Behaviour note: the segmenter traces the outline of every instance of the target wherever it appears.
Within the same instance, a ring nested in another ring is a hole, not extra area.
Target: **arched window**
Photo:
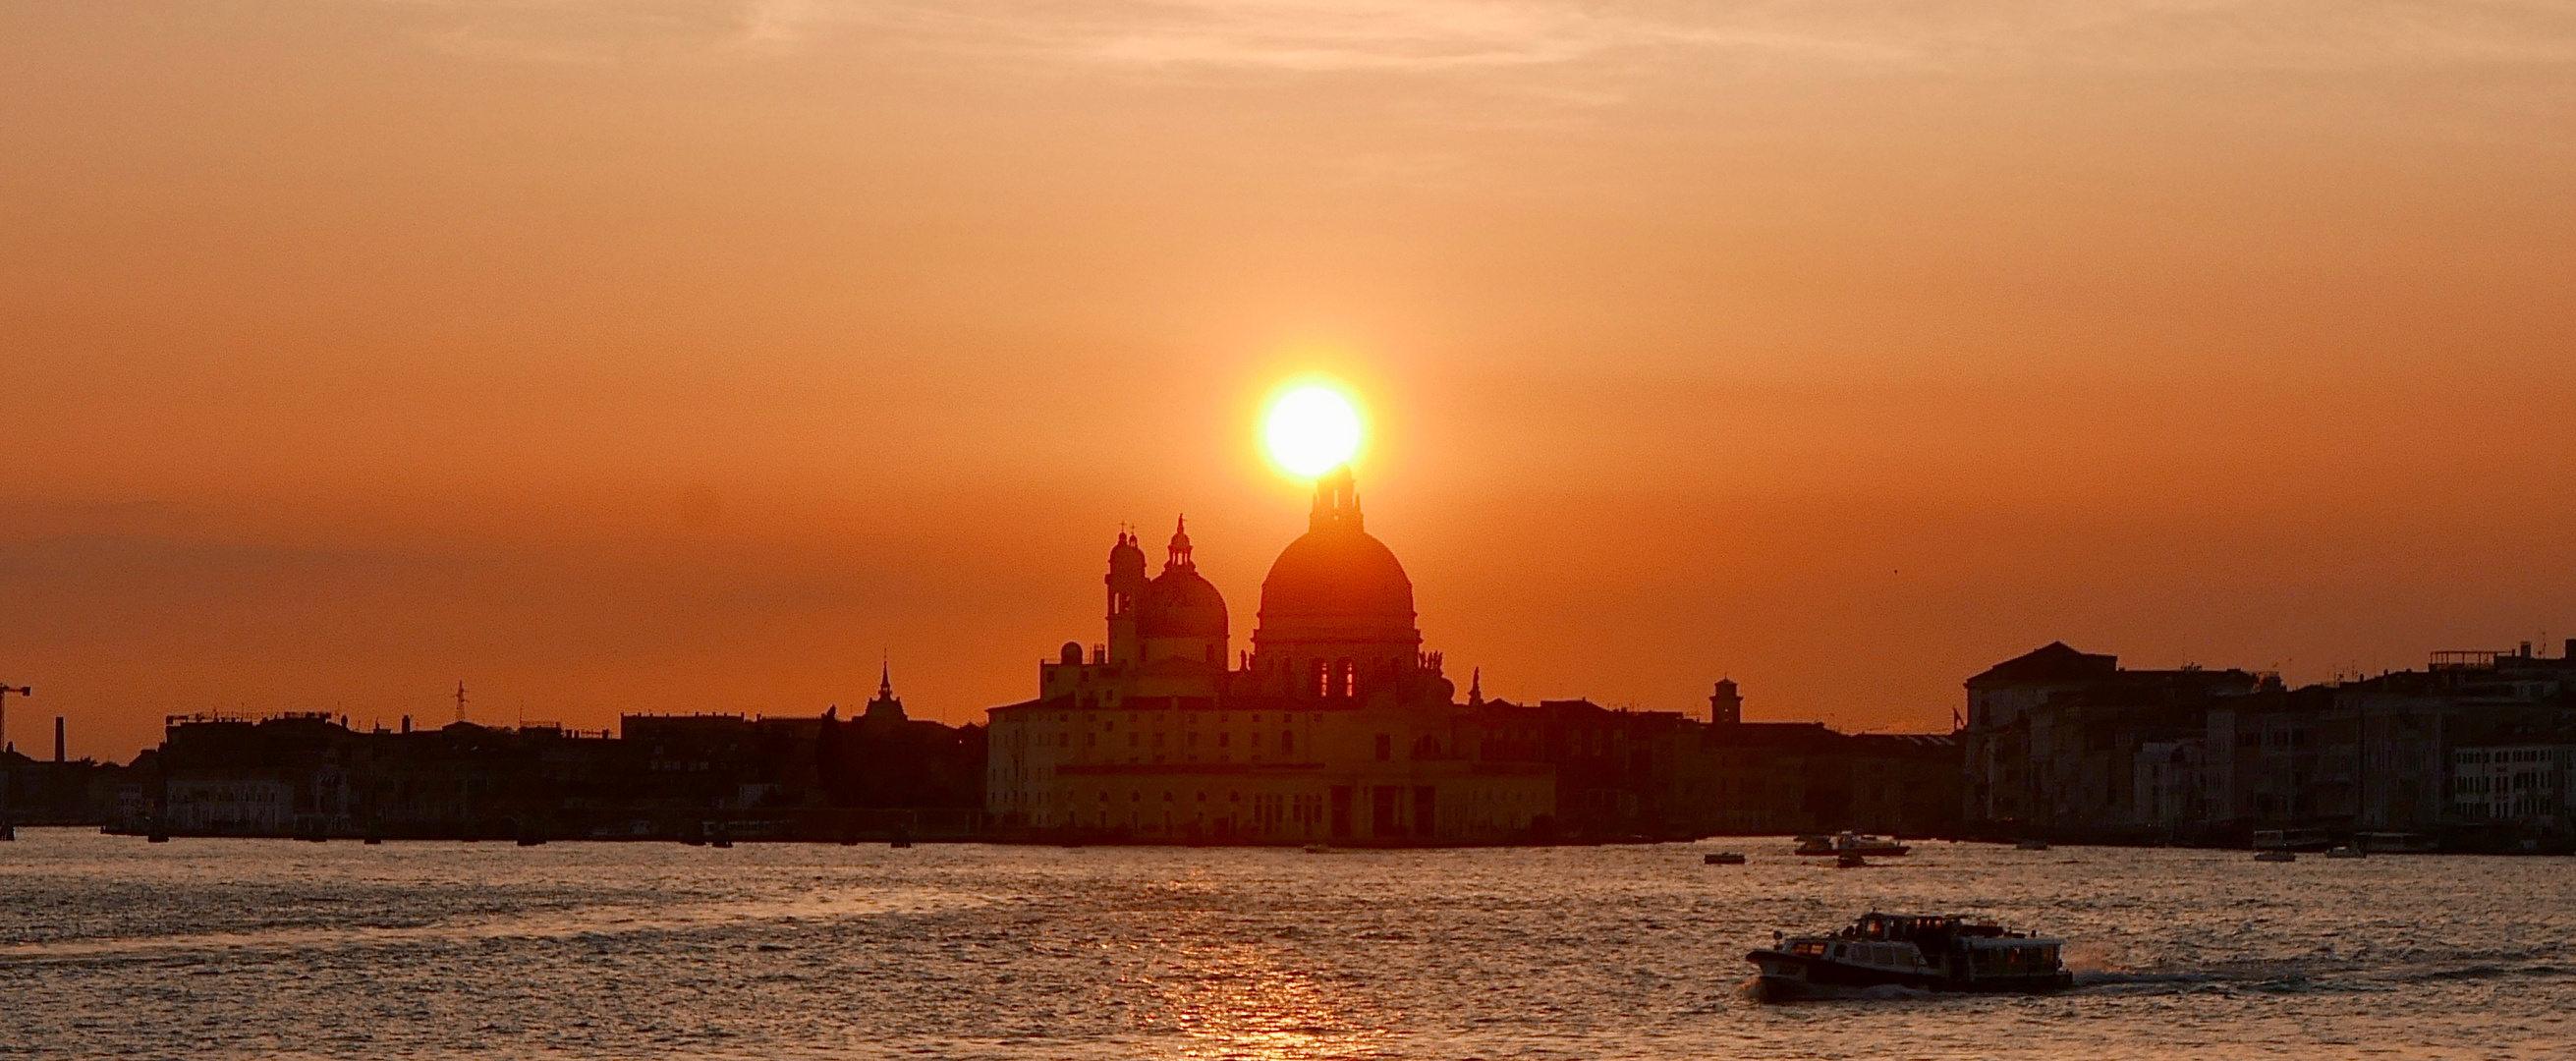
[[[1344,657],[1336,665],[1338,695],[1345,697],[1355,696],[1357,680],[1356,670],[1352,660]]]
[[[1327,696],[1331,694],[1331,678],[1328,672],[1326,661],[1317,658],[1309,661],[1309,675],[1308,687],[1317,696]]]

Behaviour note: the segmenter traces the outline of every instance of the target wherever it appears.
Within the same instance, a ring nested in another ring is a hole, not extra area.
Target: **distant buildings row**
[[[2275,675],[2232,669],[2129,670],[2110,655],[2084,653],[2057,642],[1991,668],[1967,680],[1964,815],[1971,830],[2116,841],[2242,843],[2258,832],[2308,831],[2338,838],[2357,833],[2384,833],[2383,843],[2494,850],[2576,847],[2576,638],[2559,657],[2538,656],[2527,642],[2514,651],[2437,651],[2426,669],[2289,689]]]
[[[1364,778],[1331,776],[1330,723],[1143,704],[1068,714],[1060,732],[1167,748],[1168,769],[1126,804],[1153,810],[1152,821],[1058,818],[988,808],[986,728],[909,720],[888,691],[857,718],[626,715],[616,736],[534,724],[506,730],[459,722],[439,729],[357,730],[329,713],[173,717],[163,744],[124,766],[0,756],[0,819],[20,824],[96,824],[135,835],[422,839],[964,840],[1385,845],[1618,841],[1853,828],[1929,836],[1957,828],[1959,746],[1948,736],[1844,735],[1816,723],[1741,723],[1733,682],[1720,682],[1714,722],[1673,713],[1606,709],[1581,700],[1519,704],[1473,696],[1447,713],[1438,740],[1360,737]],[[1318,750],[1292,769],[1317,775],[1317,794],[1261,790],[1233,751],[1276,729]],[[1532,805],[1517,830],[1483,829],[1439,777],[1499,778]]]
[[[2555,659],[2520,651],[2437,653],[2428,669],[2296,689],[2248,670],[2127,670],[2114,658],[2053,643],[1968,678],[1965,725],[1953,734],[1847,735],[1814,723],[1745,723],[1736,684],[1719,681],[1707,717],[1603,708],[1584,700],[1488,700],[1472,676],[1463,698],[1416,626],[1412,584],[1392,551],[1367,531],[1347,472],[1319,482],[1307,531],[1282,550],[1264,580],[1249,651],[1233,649],[1225,598],[1198,572],[1186,527],[1177,528],[1155,576],[1135,535],[1120,533],[1106,561],[1104,640],[1068,643],[1037,666],[1035,697],[989,710],[989,727],[910,721],[887,680],[858,717],[626,716],[616,737],[536,726],[359,732],[329,715],[172,718],[165,744],[124,767],[0,756],[0,819],[99,822],[140,833],[339,837],[920,839],[1370,845],[1580,842],[1841,830],[2113,842],[2245,843],[2259,832],[2381,833],[2390,844],[2553,850],[2576,844],[2576,639]]]

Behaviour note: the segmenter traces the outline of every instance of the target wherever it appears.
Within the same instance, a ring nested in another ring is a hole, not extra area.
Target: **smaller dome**
[[[1083,654],[1082,646],[1078,642],[1068,641],[1062,647],[1060,657],[1062,663],[1068,665],[1077,665],[1082,662]]]
[[[1226,604],[1216,587],[1193,569],[1170,568],[1147,584],[1137,617],[1139,635],[1149,638],[1185,637],[1222,639],[1228,636],[1229,622]]]
[[[1122,532],[1108,557],[1110,565],[1114,568],[1127,564],[1141,570],[1145,564],[1146,558],[1134,535]]]

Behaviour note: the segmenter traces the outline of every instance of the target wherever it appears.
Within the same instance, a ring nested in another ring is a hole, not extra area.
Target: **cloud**
[[[451,23],[432,38],[445,50],[491,57],[583,62],[679,47],[775,55],[850,40],[875,48],[975,55],[1113,69],[1468,76],[1606,67],[1627,69],[1797,59],[1823,70],[1922,70],[2094,67],[2142,69],[2329,69],[2427,65],[2576,63],[2576,5],[2556,0],[1945,0],[1634,0],[1606,3],[1564,0],[754,0],[727,7],[652,0],[370,0],[433,13]]]

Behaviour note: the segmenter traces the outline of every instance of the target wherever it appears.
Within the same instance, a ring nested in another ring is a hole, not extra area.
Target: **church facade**
[[[1000,827],[1038,834],[1161,842],[1377,845],[1511,843],[1546,829],[1556,808],[1555,769],[1544,762],[1484,760],[1475,710],[1458,702],[1439,653],[1423,651],[1409,579],[1391,550],[1365,531],[1353,481],[1345,471],[1319,482],[1307,532],[1285,547],[1267,574],[1248,652],[1233,649],[1224,596],[1197,571],[1185,525],[1174,531],[1162,570],[1148,578],[1148,560],[1136,536],[1122,533],[1110,553],[1105,581],[1107,639],[1088,650],[1074,641],[1039,667],[1038,696],[991,710],[986,809]]]

